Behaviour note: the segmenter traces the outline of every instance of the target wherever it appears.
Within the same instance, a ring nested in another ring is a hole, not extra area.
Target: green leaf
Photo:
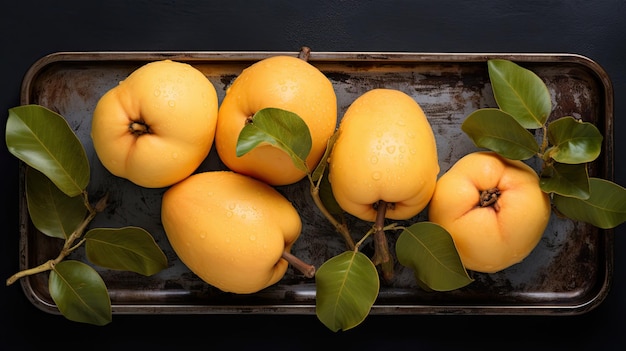
[[[586,164],[564,164],[556,162],[550,165],[546,165],[542,171],[540,177],[540,188],[547,193],[555,193],[564,196],[579,198],[583,200],[589,198],[589,179]]]
[[[9,151],[23,162],[45,174],[62,191],[69,196],[75,196],[81,193],[86,187],[90,178],[90,169],[85,150],[65,119],[60,115],[44,107],[37,105],[25,105],[9,109],[9,115],[6,127],[6,141]]]
[[[316,313],[318,318],[326,327],[335,332],[339,330],[348,330],[358,325],[366,318],[378,295],[380,282],[376,268],[369,258],[361,252],[355,251],[347,251],[328,260],[321,265],[316,273]]]
[[[510,115],[502,110],[491,108],[487,108],[477,110],[471,113],[462,124],[461,128],[473,141],[476,146],[489,149],[505,157],[515,160],[523,160],[528,159],[535,155],[539,150],[539,146],[535,138],[528,130],[523,127]]]
[[[93,268],[82,262],[71,260],[59,262],[50,273],[49,280],[49,290],[52,298],[62,315],[72,321],[102,326],[111,322],[112,318],[111,303],[107,289],[104,282],[100,276]]]
[[[26,173],[26,193],[28,209],[31,219],[35,227],[45,235],[62,239],[68,238],[71,234],[81,223],[88,212],[82,195],[71,197],[64,193],[57,187],[42,173],[33,168],[28,167]]]
[[[304,172],[309,173],[306,163],[306,159],[310,152],[312,145],[312,140],[307,124],[296,114],[289,111],[276,108],[266,108],[259,111],[252,117],[252,121],[244,126],[239,135],[236,148],[236,154],[239,158],[249,152],[262,143],[267,143],[279,148],[288,154],[296,167]]]
[[[594,160],[599,156],[601,149],[603,137],[599,130],[592,123],[578,121],[572,117],[564,117],[550,123],[547,130],[548,134],[548,139],[552,147],[549,151],[549,156],[558,162],[572,164],[576,164],[590,162]]]
[[[586,222],[603,229],[609,229],[618,226],[626,221],[626,189],[623,187],[610,181],[603,179],[590,177],[589,181],[590,189],[590,197],[586,200],[556,195],[553,198],[553,203],[559,212],[571,219]]]
[[[158,246],[151,235],[143,229],[138,227],[125,227],[123,228],[100,228],[92,229],[85,234],[86,241],[85,246],[87,258],[94,264],[111,269],[130,271],[149,276],[158,272],[168,267],[167,259],[165,255]]]
[[[548,89],[544,82],[535,73],[508,60],[496,59],[488,60],[488,70],[495,99],[500,109],[508,113],[512,116],[526,129],[534,129],[542,127],[545,123],[552,109],[551,102],[551,97]]]
[[[448,291],[457,289],[467,285],[473,281],[469,276],[461,261],[451,236],[444,228],[437,224],[430,222],[418,222],[403,230],[398,238],[395,248],[399,263],[412,269],[417,280],[423,283],[433,290],[438,291]]]

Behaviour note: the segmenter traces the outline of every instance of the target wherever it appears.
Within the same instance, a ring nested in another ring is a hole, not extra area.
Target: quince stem
[[[51,259],[39,265],[39,266],[27,269],[17,272],[6,280],[6,286],[11,285],[21,278],[43,272],[51,270],[81,244],[83,240],[77,245],[73,245],[74,241],[80,238],[90,222],[94,219],[98,212],[101,212],[106,206],[108,197],[108,193],[101,199],[100,199],[96,205],[92,207],[89,203],[87,198],[87,194],[83,191],[83,196],[85,200],[85,204],[88,210],[88,214],[78,227],[66,239],[64,245],[59,254],[55,259]]]
[[[311,50],[310,48],[306,46],[302,46],[298,55],[298,58],[304,60],[304,61],[308,61],[310,56]]]
[[[295,268],[302,273],[308,278],[314,278],[316,270],[315,266],[306,263],[300,259],[296,256],[285,250],[282,254],[282,258],[288,262]]]
[[[392,260],[386,235],[384,223],[386,211],[388,207],[393,206],[393,204],[385,202],[384,200],[379,200],[376,207],[377,213],[376,220],[374,226],[374,237],[375,251],[373,259],[373,264],[381,266],[381,272],[383,279],[387,282],[393,281],[394,273],[394,265]]]

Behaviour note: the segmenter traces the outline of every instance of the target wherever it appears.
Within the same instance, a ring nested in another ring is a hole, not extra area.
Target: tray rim
[[[605,120],[603,151],[606,155],[602,166],[606,173],[605,179],[614,180],[613,126],[614,116],[613,86],[610,77],[600,64],[586,56],[574,53],[461,52],[457,53],[433,52],[386,52],[352,51],[321,52],[311,51],[309,58],[310,63],[335,61],[346,62],[389,62],[394,65],[400,62],[417,63],[460,63],[485,62],[490,59],[505,59],[518,62],[539,63],[563,63],[578,64],[593,72],[603,88]],[[432,306],[428,305],[374,304],[369,315],[411,314],[418,315],[468,314],[479,315],[577,315],[586,313],[594,309],[604,301],[610,291],[613,281],[614,259],[614,229],[598,229],[605,237],[603,241],[605,258],[604,283],[595,295],[581,303],[569,305],[550,304],[538,305],[527,304],[509,305],[473,305],[453,304]],[[297,56],[300,51],[59,51],[41,57],[30,66],[23,77],[20,95],[20,104],[25,105],[33,103],[30,96],[33,79],[49,65],[61,62],[149,61],[163,59],[181,60],[186,62],[229,61],[256,61],[270,56],[281,55]],[[116,304],[111,305],[113,314],[232,314],[237,313],[260,314],[315,314],[315,305],[300,304],[243,305],[137,304]],[[40,310],[52,314],[60,314],[56,305],[46,302],[35,293],[29,279],[19,279],[22,289],[29,301]],[[24,235],[28,215],[24,198],[20,198],[20,269],[27,268],[28,243]],[[22,189],[24,181],[21,168],[19,184]],[[20,168],[25,166],[20,162]]]

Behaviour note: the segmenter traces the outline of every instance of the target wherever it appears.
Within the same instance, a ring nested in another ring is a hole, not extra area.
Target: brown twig
[[[58,256],[54,259],[51,259],[43,263],[36,267],[25,269],[14,274],[6,280],[6,286],[11,285],[21,278],[54,269],[54,266],[60,262],[80,245],[73,245],[75,240],[79,239],[89,224],[99,212],[103,211],[107,205],[108,199],[108,192],[98,201],[94,207],[89,204],[86,193],[83,193],[84,200],[89,212],[87,216],[79,226],[65,241],[64,245]]]

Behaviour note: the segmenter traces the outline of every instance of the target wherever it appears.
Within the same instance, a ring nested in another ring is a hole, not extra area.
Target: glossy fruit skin
[[[168,60],[162,60],[148,63],[138,68],[116,86],[105,93],[99,100],[93,113],[91,135],[95,151],[103,166],[113,174],[129,180],[138,185],[149,188],[157,188],[169,186],[185,178],[195,171],[208,154],[213,143],[217,121],[218,99],[214,86],[203,73],[189,64]],[[149,129],[148,133],[137,135],[130,128],[144,128],[144,123]]]
[[[301,180],[306,174],[296,168],[288,155],[281,150],[270,145],[261,145],[241,157],[236,157],[236,145],[239,134],[247,119],[262,109],[270,107],[278,108],[295,113],[306,122],[312,137],[312,148],[306,161],[309,169],[314,169],[319,162],[326,148],[327,141],[334,132],[337,124],[337,98],[332,84],[328,78],[314,66],[303,60],[295,57],[279,55],[267,58],[257,62],[244,69],[227,90],[219,110],[215,144],[220,158],[230,170],[251,176],[272,185],[288,185]]]
[[[491,151],[481,151],[468,154],[461,158],[445,173],[439,179],[429,207],[429,220],[443,226],[451,235],[461,259],[467,269],[485,273],[493,273],[507,268],[521,261],[530,254],[539,242],[550,219],[551,208],[549,195],[540,190],[538,174],[525,163],[504,158]],[[483,207],[478,206],[481,191],[497,187],[500,193],[497,201],[498,207],[489,206]]]
[[[228,171],[213,171],[195,174],[168,189],[163,196],[161,213],[163,226],[170,244],[182,262],[205,282],[226,292],[242,294],[254,293],[279,281],[284,275],[288,267],[288,262],[280,257],[284,251],[289,252],[300,234],[302,227],[301,219],[292,204],[275,189],[267,184],[244,175]]]
[[[393,89],[373,89],[361,95],[349,106],[342,119],[338,130],[339,135],[333,147],[329,162],[329,178],[334,195],[339,205],[347,212],[363,220],[374,222],[377,212],[373,205],[380,199],[393,204],[393,208],[387,209],[386,218],[402,220],[415,216],[426,207],[434,190],[439,170],[436,141],[431,127],[423,111],[417,102],[406,93]]]

